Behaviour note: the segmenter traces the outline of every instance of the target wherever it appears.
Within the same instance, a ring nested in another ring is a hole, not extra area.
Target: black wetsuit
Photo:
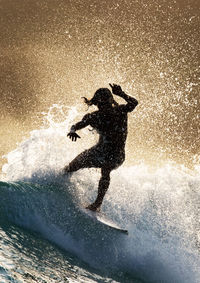
[[[74,131],[79,130],[89,125],[97,131],[99,135],[99,140],[97,144],[90,149],[86,150],[75,158],[69,165],[72,170],[75,171],[81,168],[90,168],[90,167],[114,169],[120,166],[124,162],[125,158],[125,143],[127,136],[127,113],[133,111],[137,104],[136,100],[128,102],[126,105],[113,106],[108,109],[99,110],[85,115],[82,120],[76,124],[72,126],[71,130]]]

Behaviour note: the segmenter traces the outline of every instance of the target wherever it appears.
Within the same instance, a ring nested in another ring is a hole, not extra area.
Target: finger
[[[77,137],[77,138],[81,138],[78,134]]]
[[[109,83],[110,87],[113,88],[112,84]]]

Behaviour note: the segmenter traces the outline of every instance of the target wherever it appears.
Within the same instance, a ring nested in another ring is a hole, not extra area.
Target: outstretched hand
[[[121,92],[122,94],[122,89],[120,85],[113,84],[109,84],[112,89],[113,94],[117,94],[116,95],[120,96]]]
[[[72,141],[76,141],[78,139],[76,138],[81,138],[77,133],[73,133],[71,132],[67,134],[67,138],[68,136]]]

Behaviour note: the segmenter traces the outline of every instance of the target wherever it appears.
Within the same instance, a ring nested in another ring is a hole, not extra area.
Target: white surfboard
[[[111,220],[107,219],[106,216],[105,216],[100,212],[95,212],[88,209],[83,208],[82,210],[87,216],[91,218],[95,221],[100,222],[102,224],[122,233],[128,234],[128,230],[124,229],[120,227],[115,223]]]

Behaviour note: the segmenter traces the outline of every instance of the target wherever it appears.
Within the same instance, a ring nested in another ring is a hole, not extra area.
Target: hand
[[[120,85],[112,84],[114,85],[110,84],[109,84],[112,89],[113,94],[117,94],[116,95],[120,96],[121,92],[122,94],[122,89]]]
[[[73,141],[76,141],[78,137],[79,138],[82,138],[76,133],[71,132],[66,135]]]

